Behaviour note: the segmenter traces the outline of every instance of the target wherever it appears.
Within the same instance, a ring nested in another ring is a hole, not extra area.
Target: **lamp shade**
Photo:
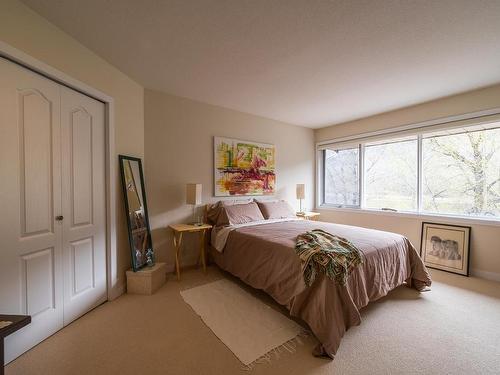
[[[296,198],[299,199],[305,199],[305,184],[297,184],[296,187]]]
[[[198,184],[190,183],[186,185],[186,203],[188,204],[197,205],[202,203],[202,184]]]

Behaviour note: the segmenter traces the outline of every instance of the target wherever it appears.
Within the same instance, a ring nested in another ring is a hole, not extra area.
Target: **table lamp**
[[[196,206],[202,203],[202,184],[190,183],[186,185],[186,204],[193,205],[193,225],[202,225],[201,220],[197,220],[196,215]]]
[[[305,199],[305,184],[297,184],[296,187],[296,197],[299,201],[299,212],[302,213],[303,213],[302,208],[302,200]]]

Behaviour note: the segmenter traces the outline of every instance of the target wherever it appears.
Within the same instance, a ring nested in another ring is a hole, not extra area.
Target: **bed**
[[[234,275],[250,286],[264,291],[280,304],[285,306],[292,316],[299,318],[307,324],[320,343],[315,349],[313,354],[334,358],[342,337],[348,328],[360,324],[360,310],[370,302],[385,296],[392,290],[406,282],[408,286],[421,290],[431,285],[431,279],[423,263],[415,249],[407,238],[398,234],[352,226],[290,218],[283,219],[258,220],[243,224],[215,227],[212,233],[210,251],[211,257],[220,268]],[[319,275],[311,286],[306,287],[301,269],[301,262],[294,249],[296,236],[314,229],[320,229],[347,239],[359,249],[363,256],[363,264],[353,270],[344,286],[339,285],[323,274]]]

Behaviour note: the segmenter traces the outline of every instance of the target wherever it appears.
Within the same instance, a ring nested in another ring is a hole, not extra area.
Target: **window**
[[[328,149],[324,151],[325,179],[324,202],[328,204],[343,206],[359,206],[359,148],[349,148],[345,149],[333,150]]]
[[[364,155],[364,191],[365,207],[377,209],[387,208],[405,211],[417,211],[417,192],[418,188],[417,179],[417,137],[410,139],[389,142],[378,144],[365,144]]]
[[[324,146],[320,163],[322,167],[321,204],[342,207],[377,209],[387,209],[399,211],[500,219],[500,122],[483,121],[483,125],[470,121],[467,127],[445,129],[442,125],[423,130],[414,130],[410,136],[395,138],[398,133],[391,134],[392,138],[373,141],[369,139],[347,147],[335,147],[335,144]]]
[[[423,211],[435,213],[490,217],[500,217],[500,129],[492,129],[488,130],[479,130],[454,134],[441,134],[425,136],[423,140],[423,171],[422,175],[423,187]]]

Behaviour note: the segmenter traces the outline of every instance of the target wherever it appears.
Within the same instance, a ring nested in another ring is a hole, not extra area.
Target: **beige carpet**
[[[298,345],[296,353],[283,353],[281,359],[258,365],[250,372],[242,370],[241,363],[233,354],[213,333],[181,298],[179,291],[227,277],[211,266],[206,275],[198,269],[186,270],[179,284],[172,275],[164,287],[152,296],[125,295],[110,303],[106,303],[73,323],[8,365],[5,374],[72,374],[170,374],[174,375],[195,374],[309,375],[356,374],[498,374],[500,366],[500,284],[436,271],[431,271],[435,282],[431,292],[420,294],[405,287],[398,288],[387,297],[362,310],[362,324],[349,330],[345,336],[334,361],[316,358],[310,354],[317,341],[312,337],[306,338],[303,345]],[[266,303],[271,301],[261,293],[251,292]],[[280,311],[279,306],[271,305]]]
[[[201,318],[204,322],[214,333],[235,355],[244,365],[249,366],[263,357],[270,359],[270,354],[277,356],[279,352],[274,350],[281,346],[290,350],[288,342],[296,338],[303,330],[301,326],[289,319],[283,314],[271,308],[233,282],[227,279],[222,279],[217,281],[183,291],[180,293],[183,298]]]

